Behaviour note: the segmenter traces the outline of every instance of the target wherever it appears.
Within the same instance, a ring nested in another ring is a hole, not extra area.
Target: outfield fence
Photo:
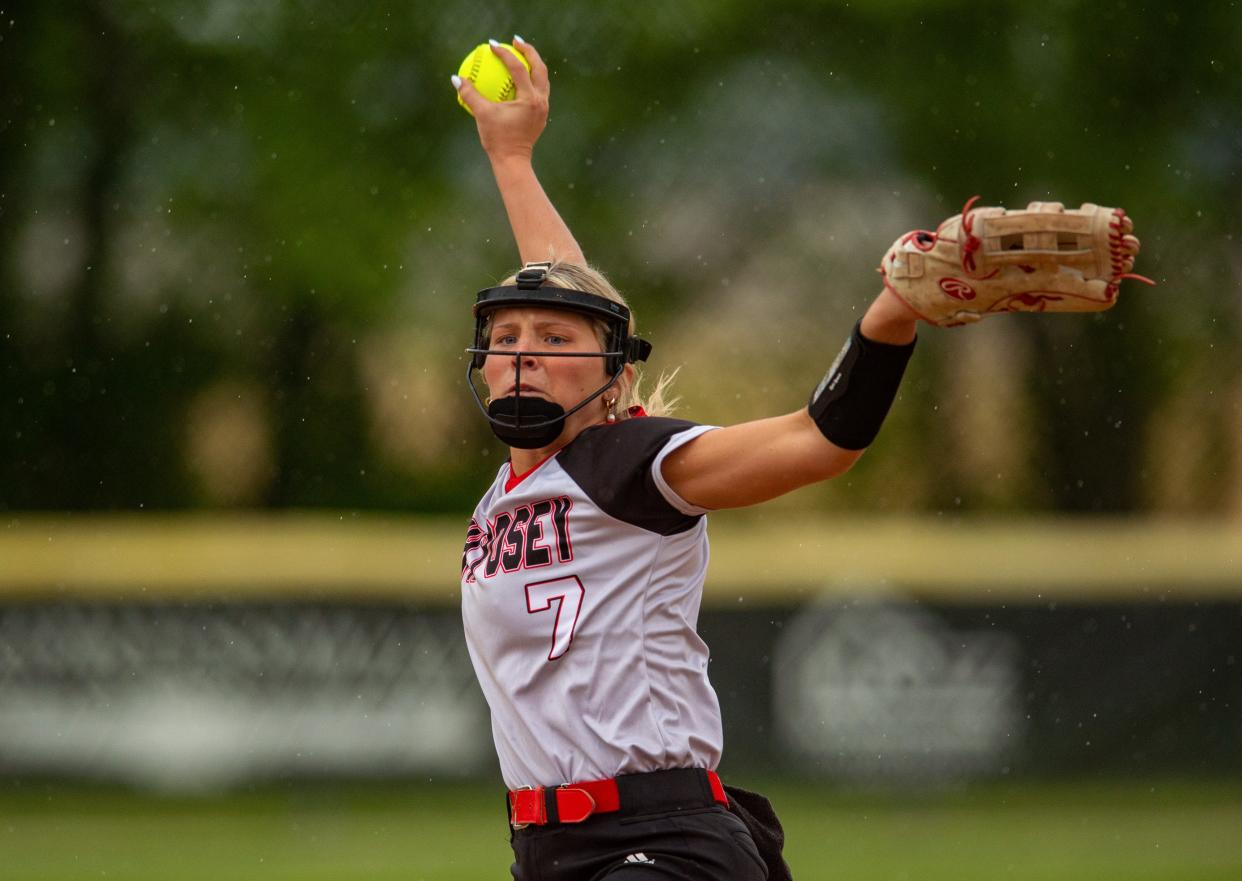
[[[723,704],[728,768],[892,785],[1093,772],[1214,774],[1242,770],[1242,678],[1238,655],[1242,639],[1242,533],[1232,524],[1088,522],[969,523],[785,521],[726,517],[713,532],[714,557],[699,628],[713,650],[711,676]],[[220,789],[259,779],[495,775],[488,717],[462,640],[455,571],[465,530],[457,523],[304,516],[264,519],[11,519],[0,547],[0,775],[105,778],[163,790]]]

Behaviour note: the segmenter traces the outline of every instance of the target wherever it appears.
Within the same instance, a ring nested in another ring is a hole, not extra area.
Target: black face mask
[[[627,306],[593,293],[557,287],[544,287],[544,281],[552,263],[529,263],[518,273],[515,284],[486,289],[478,294],[474,308],[475,322],[474,345],[466,350],[470,357],[466,371],[467,385],[476,403],[488,420],[494,434],[508,446],[520,449],[536,449],[552,445],[564,431],[566,418],[586,406],[619,380],[626,364],[646,360],[651,350],[650,342],[629,335],[630,314]],[[490,354],[517,360],[514,388],[520,388],[522,357],[595,357],[603,359],[606,382],[567,411],[561,405],[537,397],[516,395],[485,403],[474,380],[474,373],[481,370]],[[487,336],[488,316],[497,309],[522,306],[564,309],[604,321],[609,331],[602,352],[569,352],[493,350]]]
[[[538,449],[552,444],[560,435],[564,428],[566,413],[562,405],[537,397],[521,397],[516,395],[492,401],[486,411],[494,435],[508,446],[521,449]]]

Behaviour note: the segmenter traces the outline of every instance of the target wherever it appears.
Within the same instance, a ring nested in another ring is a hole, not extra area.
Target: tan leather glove
[[[1123,210],[1088,204],[1067,211],[1060,202],[1031,202],[1024,211],[992,207],[972,208],[977,196],[966,203],[961,214],[946,219],[935,232],[918,230],[902,235],[887,252],[880,266],[885,285],[927,322],[946,327],[974,322],[988,315],[1009,312],[1099,312],[1114,305],[1122,278],[1132,278],[1151,284],[1155,282],[1130,272],[1141,243],[1131,234],[1134,226]]]

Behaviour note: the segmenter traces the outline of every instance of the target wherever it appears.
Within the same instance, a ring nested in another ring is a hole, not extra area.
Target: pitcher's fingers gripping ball
[[[1131,272],[1141,245],[1124,210],[1085,203],[1078,209],[1065,209],[1060,202],[1031,202],[1024,211],[992,207],[971,208],[978,195],[967,202],[961,213],[944,221],[935,232],[917,229],[897,239],[879,266],[885,285],[925,321],[947,327],[974,322],[988,315],[1009,312],[1100,312],[1114,305],[1122,279],[1133,278],[1152,285],[1152,281]]]
[[[484,97],[494,102],[511,101],[517,96],[517,89],[513,78],[503,62],[493,52],[489,43],[481,43],[470,52],[463,61],[457,74],[461,79],[470,81],[476,90]],[[529,72],[532,68],[529,61],[509,43],[500,43],[500,48],[512,54]],[[461,107],[473,116],[473,112],[459,94],[457,100]]]

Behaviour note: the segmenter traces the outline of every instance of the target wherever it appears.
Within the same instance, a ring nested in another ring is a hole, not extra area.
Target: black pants
[[[618,778],[622,811],[592,816],[582,823],[527,827],[513,832],[511,840],[516,860],[511,869],[515,881],[718,881],[766,881],[768,874],[751,834],[741,819],[719,804],[698,795],[699,784],[687,787],[687,777],[696,772],[678,769]]]

